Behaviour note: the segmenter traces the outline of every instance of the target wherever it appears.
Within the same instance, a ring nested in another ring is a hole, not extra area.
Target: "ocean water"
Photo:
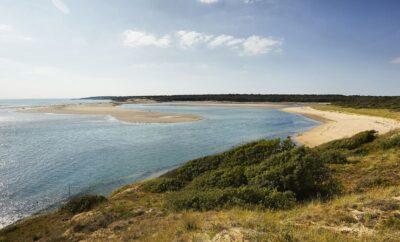
[[[0,228],[29,215],[57,206],[71,195],[88,193],[109,194],[113,189],[177,166],[188,160],[220,152],[237,145],[251,141],[266,138],[284,137],[298,133],[314,126],[318,123],[300,116],[271,109],[241,108],[156,105],[124,105],[123,108],[133,108],[156,112],[181,113],[198,114],[207,119],[196,122],[165,124],[127,124],[108,116],[66,115],[15,112],[15,107],[37,105],[49,105],[66,103],[93,102],[78,100],[0,100]]]

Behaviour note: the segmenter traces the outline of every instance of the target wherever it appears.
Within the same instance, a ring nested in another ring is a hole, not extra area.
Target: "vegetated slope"
[[[0,231],[0,241],[77,241],[81,240],[96,241],[244,241],[400,241],[400,132],[396,131],[377,138],[375,131],[366,131],[349,138],[331,142],[312,149],[294,146],[290,140],[262,140],[237,147],[223,153],[191,161],[159,178],[123,187],[115,191],[106,201],[101,197],[90,196],[74,199],[57,212],[27,220]]]
[[[278,139],[275,140],[264,140],[244,145],[220,154],[191,161],[181,167],[147,183],[143,189],[152,192],[173,192],[167,195],[167,206],[175,210],[189,209],[200,210],[207,210],[236,207],[251,208],[278,209],[292,207],[296,202],[319,197],[328,198],[338,191],[337,183],[333,180],[330,170],[326,167],[323,156],[312,149],[304,147],[297,147],[288,139],[282,142]]]

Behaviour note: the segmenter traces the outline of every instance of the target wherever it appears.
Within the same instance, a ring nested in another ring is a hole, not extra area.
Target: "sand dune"
[[[295,140],[307,146],[313,147],[333,140],[348,137],[360,132],[368,130],[377,130],[381,135],[392,130],[400,128],[400,122],[396,120],[378,117],[344,113],[324,111],[317,110],[310,107],[289,107],[281,109],[284,111],[303,115],[307,117],[321,121],[322,124],[304,133],[294,137]]]
[[[142,111],[142,110],[127,109],[119,107],[112,103],[101,103],[99,104],[85,104],[63,105],[21,109],[18,111],[23,112],[38,112],[43,113],[66,114],[91,115],[110,115],[117,119],[121,121],[133,123],[167,123],[186,122],[202,120],[203,118],[199,116],[195,115],[188,115],[164,113]]]

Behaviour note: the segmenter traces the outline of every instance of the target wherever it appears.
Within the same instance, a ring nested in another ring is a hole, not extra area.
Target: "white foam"
[[[3,215],[1,216],[0,217],[0,229],[1,229],[19,220],[25,216],[11,215]]]

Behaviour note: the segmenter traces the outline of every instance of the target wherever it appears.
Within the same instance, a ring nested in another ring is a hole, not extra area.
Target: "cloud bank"
[[[282,41],[276,38],[270,37],[265,37],[254,35],[244,38],[238,38],[234,36],[222,34],[220,35],[215,35],[193,31],[183,30],[178,31],[158,37],[156,35],[142,31],[130,30],[123,31],[123,44],[128,47],[133,47],[135,48],[148,46],[165,48],[168,47],[175,47],[183,50],[199,48],[205,48],[211,50],[219,48],[224,48],[228,50],[233,51],[242,56],[254,56],[266,54],[277,51],[279,51],[282,44]]]
[[[125,46],[134,47],[148,46],[163,47],[168,47],[170,44],[170,39],[169,35],[166,35],[162,37],[156,37],[155,35],[148,33],[140,31],[127,30],[123,32],[123,36],[124,40],[123,41]]]

